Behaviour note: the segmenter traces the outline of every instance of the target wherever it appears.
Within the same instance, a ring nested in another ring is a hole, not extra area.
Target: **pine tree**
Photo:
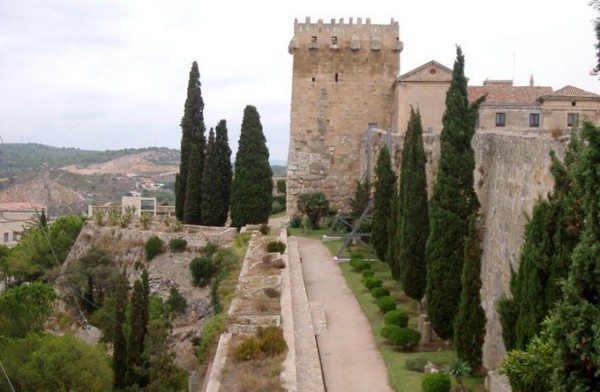
[[[427,195],[426,160],[422,136],[423,132],[420,113],[414,111],[411,107],[411,113],[404,141],[400,179],[399,194],[399,229],[397,240],[399,248],[398,255],[400,278],[405,293],[410,297],[416,300],[420,300],[424,297],[427,280],[426,273],[425,248],[429,231],[429,223]]]
[[[189,165],[186,189],[183,221],[187,224],[198,225],[202,224],[202,207],[201,202],[202,191],[201,187],[202,175],[200,171],[203,165],[200,164],[201,156],[197,145],[193,144],[191,147],[190,156],[188,162]]]
[[[138,384],[138,386],[143,386],[140,379],[138,369],[142,367],[145,338],[147,330],[148,312],[148,301],[146,298],[144,285],[141,280],[136,280],[134,284],[131,300],[132,310],[131,309],[130,322],[131,328],[128,343],[128,349],[126,385]]]
[[[225,120],[221,120],[216,127],[216,138],[215,136],[217,151],[220,189],[223,200],[222,208],[223,208],[219,216],[219,226],[225,225],[229,214],[229,209],[231,197],[231,190],[233,174],[231,160],[231,150],[228,141],[228,134],[227,125]]]
[[[202,189],[204,193],[202,200],[202,216],[203,224],[209,226],[221,226],[225,223],[221,221],[225,202],[223,197],[219,175],[217,148],[213,129],[210,128],[204,167],[204,172],[202,178]]]
[[[240,136],[235,162],[235,172],[232,186],[231,203],[231,215],[232,225],[238,229],[247,224],[260,223],[266,223],[271,212],[273,188],[272,171],[269,162],[269,154],[258,111],[254,106],[249,105],[245,107]]]
[[[471,214],[479,209],[479,202],[473,186],[473,173],[475,168],[474,153],[471,146],[471,142],[475,129],[478,108],[483,98],[469,105],[467,94],[467,80],[464,75],[464,58],[461,48],[457,46],[457,56],[454,66],[452,80],[446,96],[446,109],[442,119],[443,127],[440,138],[441,152],[435,186],[429,204],[430,232],[426,247],[427,271],[427,291],[428,315],[434,330],[441,338],[446,339],[453,337],[453,327],[460,299],[461,287],[460,279],[464,255],[464,239],[468,231],[468,220]]]
[[[560,391],[600,391],[600,336],[599,332],[600,318],[600,245],[600,177],[596,168],[600,167],[600,129],[587,122],[583,126],[584,138],[587,142],[576,168],[578,178],[584,191],[584,208],[586,213],[585,226],[580,242],[576,247],[573,253],[568,279],[563,288],[563,296],[551,314],[548,330],[550,338],[555,343],[553,385]]]
[[[200,160],[200,175],[202,172],[202,166],[204,157],[205,141],[204,133],[205,133],[204,117],[203,116],[204,104],[201,93],[201,89],[200,76],[197,63],[195,60],[190,71],[187,90],[187,97],[185,102],[184,115],[181,121],[182,134],[181,145],[181,153],[180,170],[176,177],[175,186],[175,201],[176,217],[180,220],[184,221],[184,212],[186,200],[189,163],[191,152],[191,147],[194,142],[192,139],[195,132],[198,136],[196,141]]]
[[[396,178],[392,168],[390,155],[387,147],[385,144],[379,154],[376,167],[376,179],[374,195],[373,212],[373,223],[371,237],[372,243],[380,260],[384,261],[388,246],[390,217],[392,207],[393,195],[395,191],[395,186]]]
[[[116,300],[115,309],[114,339],[113,344],[113,357],[112,361],[114,376],[113,390],[119,391],[125,388],[126,384],[127,362],[127,343],[124,330],[126,319],[125,313],[127,305],[127,281],[124,273],[118,275],[116,284],[115,293]]]
[[[482,348],[485,336],[485,330],[486,316],[481,304],[480,290],[482,285],[481,278],[481,255],[480,240],[477,227],[478,216],[475,212],[471,217],[469,224],[469,233],[465,240],[464,259],[461,281],[462,289],[458,311],[455,321],[454,330],[454,347],[460,360],[469,362],[473,370],[481,369],[482,364]]]

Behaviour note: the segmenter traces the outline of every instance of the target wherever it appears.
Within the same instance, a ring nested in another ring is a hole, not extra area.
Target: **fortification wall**
[[[368,18],[364,24],[361,18],[345,24],[343,20],[326,23],[320,20],[313,24],[308,17],[305,23],[295,22],[294,35],[288,48],[294,58],[293,65],[290,142],[287,181],[287,209],[292,215],[296,209],[296,198],[301,192],[324,191],[334,207],[340,207],[359,174],[360,138],[371,122],[383,128],[390,128],[393,109],[393,83],[399,71],[401,45],[398,23],[394,21],[387,25],[372,24]]]

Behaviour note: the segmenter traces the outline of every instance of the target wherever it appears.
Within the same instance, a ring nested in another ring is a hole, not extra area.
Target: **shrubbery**
[[[375,274],[375,272],[370,269],[369,269],[362,271],[362,277],[365,278],[373,277]]]
[[[193,284],[199,287],[204,287],[209,284],[210,281],[216,272],[216,268],[214,264],[210,259],[201,257],[197,257],[192,260],[189,266],[192,276]]]
[[[421,337],[420,332],[410,328],[403,328],[399,327],[399,328],[392,330],[388,338],[392,343],[402,349],[407,350],[419,344]]]
[[[371,295],[376,299],[386,296],[390,296],[390,290],[384,287],[376,287],[372,289],[371,290]]]
[[[396,302],[392,297],[388,296],[382,296],[384,297],[380,297],[377,301],[377,305],[381,312],[385,314],[386,313],[392,310],[396,310],[397,304]]]
[[[145,245],[145,257],[147,261],[150,261],[158,255],[164,252],[165,242],[157,236],[153,236],[148,239]]]
[[[382,287],[383,283],[381,279],[373,277],[370,277],[363,279],[363,283],[366,288],[370,290],[377,287]]]
[[[266,328],[259,328],[255,336],[248,336],[242,339],[242,340],[237,346],[232,349],[232,357],[238,361],[241,361],[257,359],[263,357],[269,357],[278,355],[287,351],[288,347],[283,336],[282,330],[280,327],[270,326]]]
[[[350,260],[350,264],[356,271],[361,272],[372,268],[371,264],[367,261],[363,259],[354,258]]]
[[[202,248],[202,252],[204,256],[209,258],[213,256],[217,251],[219,249],[218,245],[213,243],[209,242]]]
[[[176,287],[171,287],[170,292],[169,298],[165,302],[165,307],[169,315],[176,315],[182,313],[187,307],[187,301],[179,292]]]
[[[425,356],[421,356],[419,357],[407,358],[405,362],[405,365],[406,369],[413,371],[419,372],[423,372],[424,368],[428,361],[428,360]]]
[[[290,219],[289,224],[291,228],[300,228],[302,223],[302,217],[297,215],[295,216],[294,216]]]
[[[267,251],[271,253],[274,252],[284,253],[286,249],[286,245],[283,242],[279,241],[272,241],[267,244]]]
[[[187,245],[187,241],[185,239],[181,238],[175,238],[170,240],[168,245],[170,250],[173,252],[182,252],[186,249]]]
[[[381,329],[380,331],[380,335],[386,339],[390,340],[389,339],[390,337],[394,331],[400,329],[400,327],[396,325],[384,325]]]
[[[225,329],[225,322],[226,314],[217,314],[206,321],[203,325],[199,344],[196,352],[196,356],[200,365],[206,363],[211,356],[211,350],[216,344],[221,334]]]
[[[439,373],[428,373],[423,376],[421,385],[422,385],[423,392],[449,392],[451,387],[451,380],[449,375],[445,373],[437,372]]]
[[[397,325],[401,327],[405,327],[408,325],[409,317],[407,313],[402,310],[392,310],[384,314],[384,321],[386,325]]]

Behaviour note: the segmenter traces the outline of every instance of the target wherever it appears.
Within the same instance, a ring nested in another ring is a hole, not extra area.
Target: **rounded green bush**
[[[386,325],[397,325],[401,327],[405,327],[408,325],[409,317],[405,311],[401,310],[393,310],[388,312],[384,316],[384,321]]]
[[[366,270],[368,270],[372,268],[371,264],[368,261],[364,260],[359,260],[354,267],[358,272],[362,272]]]
[[[395,345],[404,350],[407,350],[419,344],[421,338],[421,334],[417,331],[409,328],[403,328],[399,327],[398,329],[394,329],[390,334],[388,339]]]
[[[435,373],[429,373],[424,375],[421,383],[423,392],[449,392],[451,387],[451,380],[449,375],[445,373],[441,372]]]
[[[381,312],[385,314],[386,313],[392,310],[396,310],[397,304],[396,302],[392,297],[388,296],[382,296],[384,297],[380,297],[377,301],[377,305]]]
[[[396,325],[384,325],[381,329],[380,331],[380,335],[386,339],[389,339],[393,332],[396,330],[400,329],[400,327]]]
[[[147,261],[150,261],[158,255],[164,252],[164,245],[165,245],[164,241],[157,236],[153,236],[148,239],[145,245],[144,252],[145,250],[145,257]]]
[[[286,244],[280,241],[270,241],[267,245],[267,251],[271,253],[274,252],[284,253],[286,248]]]
[[[373,277],[368,277],[363,280],[363,283],[366,288],[370,290],[376,287],[380,287],[383,285],[383,281],[381,279]]]
[[[386,288],[382,287],[373,287],[375,288],[371,289],[371,295],[376,299],[386,296],[390,296],[390,290]]]
[[[192,275],[193,284],[199,287],[205,287],[210,281],[216,271],[216,267],[211,260],[207,258],[198,257],[193,259],[190,263],[189,267]]]
[[[375,274],[375,272],[370,269],[369,269],[362,271],[362,277],[365,278],[373,277]]]
[[[181,238],[174,238],[169,241],[169,249],[173,252],[182,252],[186,249],[187,245],[187,241],[185,239]]]

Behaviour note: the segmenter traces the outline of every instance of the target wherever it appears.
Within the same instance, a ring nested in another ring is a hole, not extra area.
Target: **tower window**
[[[339,78],[338,77],[338,73],[335,73],[335,82],[337,83]]]
[[[318,49],[317,36],[311,36],[311,40],[310,42],[309,49]]]
[[[576,106],[576,101],[572,101],[571,104],[571,106]]]
[[[311,79],[314,84],[315,81],[315,77],[312,77]]]
[[[331,43],[333,45],[337,45],[338,43],[338,37],[336,36],[332,36]]]

